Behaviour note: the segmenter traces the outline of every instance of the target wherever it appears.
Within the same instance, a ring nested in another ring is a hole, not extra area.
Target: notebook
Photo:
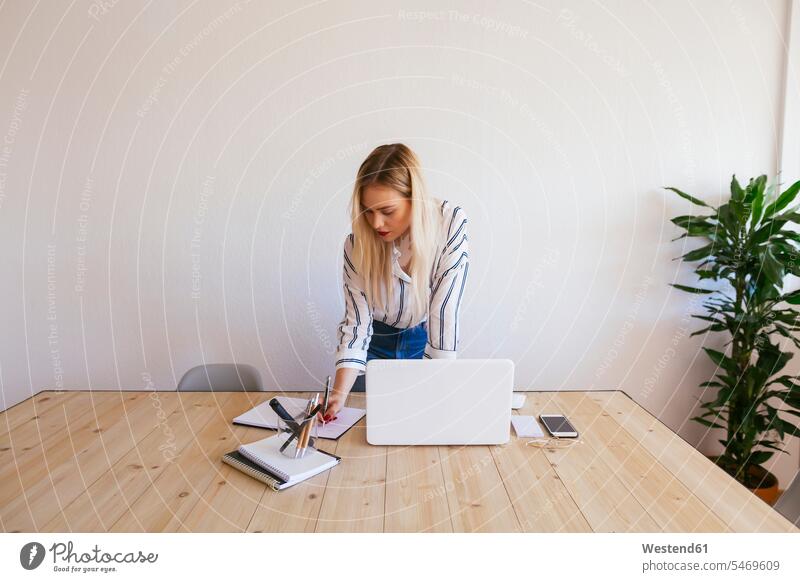
[[[318,438],[337,439],[365,416],[366,410],[357,408],[343,407],[339,412],[336,420],[318,425]],[[269,401],[266,401],[233,419],[234,424],[244,425],[277,430],[277,415],[269,405]],[[307,399],[301,398],[277,397],[278,400],[290,414],[296,416],[303,412],[307,403]]]
[[[267,484],[274,490],[281,490],[301,482],[331,468],[339,463],[341,458],[330,453],[314,449],[310,449],[302,459],[292,459],[279,452],[279,447],[291,435],[284,433],[276,435],[251,443],[241,445],[238,450],[232,451],[223,456],[222,461],[247,474]]]
[[[512,415],[511,420],[513,426],[518,437],[545,437],[544,433],[539,425],[535,416]]]

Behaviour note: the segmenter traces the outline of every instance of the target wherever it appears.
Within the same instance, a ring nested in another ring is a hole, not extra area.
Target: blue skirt
[[[424,351],[427,340],[427,321],[407,329],[397,328],[380,321],[373,320],[373,332],[367,352],[367,361],[374,359],[423,359]],[[351,392],[365,392],[365,375],[359,375],[356,379]]]

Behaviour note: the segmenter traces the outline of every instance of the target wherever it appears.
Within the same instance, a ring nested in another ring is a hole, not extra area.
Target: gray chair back
[[[226,364],[209,364],[197,366],[186,372],[181,379],[177,387],[177,391],[208,391],[221,392],[262,391],[262,386],[260,374],[254,367],[246,364]]]
[[[773,508],[797,526],[800,527],[800,472],[799,471],[792,482],[781,495]]]

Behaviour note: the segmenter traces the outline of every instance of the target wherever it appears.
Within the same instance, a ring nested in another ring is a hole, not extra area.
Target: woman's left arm
[[[452,215],[446,220],[447,238],[443,249],[437,259],[437,264],[432,284],[428,318],[428,340],[425,347],[424,357],[429,359],[456,358],[458,346],[459,312],[469,268],[469,246],[467,232],[467,218],[462,208],[456,207]]]

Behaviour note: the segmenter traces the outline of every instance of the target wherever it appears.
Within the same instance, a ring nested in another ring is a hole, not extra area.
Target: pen
[[[306,437],[309,426],[309,414],[313,407],[313,398],[308,400],[308,402],[303,415],[303,419],[301,423],[301,428],[298,434],[297,439],[294,456],[296,458],[300,457],[304,454]]]
[[[303,447],[304,450],[308,445],[310,440],[311,432],[316,421],[315,416],[319,409],[319,401],[320,397],[318,393],[312,397],[309,408],[310,408],[307,417],[307,425],[305,429]]]
[[[303,444],[307,428],[308,416],[313,407],[312,403],[313,399],[309,399],[303,413],[301,422],[300,423],[300,429],[297,434],[297,442],[295,448],[294,457],[297,458],[302,455]]]
[[[293,424],[292,433],[290,437],[284,442],[280,449],[280,452],[283,452],[294,439],[299,437],[304,426],[304,423],[299,424],[295,421]],[[312,416],[316,416],[317,413],[321,410],[321,406],[317,405],[312,412],[305,416],[304,420],[306,420]]]
[[[279,416],[291,426],[291,424],[295,423],[295,419],[293,417],[282,405],[276,398],[272,398],[269,402],[270,407],[274,410],[277,415]]]
[[[331,377],[332,376],[328,375],[326,380],[326,384],[323,403],[322,409],[323,415],[327,409],[330,390],[331,384]]]
[[[311,430],[316,419],[312,414],[318,405],[319,398],[319,394],[317,393],[310,399],[306,409],[306,418],[304,422],[304,425],[298,437],[297,447],[295,451],[295,457],[303,456],[308,445],[310,436]]]

